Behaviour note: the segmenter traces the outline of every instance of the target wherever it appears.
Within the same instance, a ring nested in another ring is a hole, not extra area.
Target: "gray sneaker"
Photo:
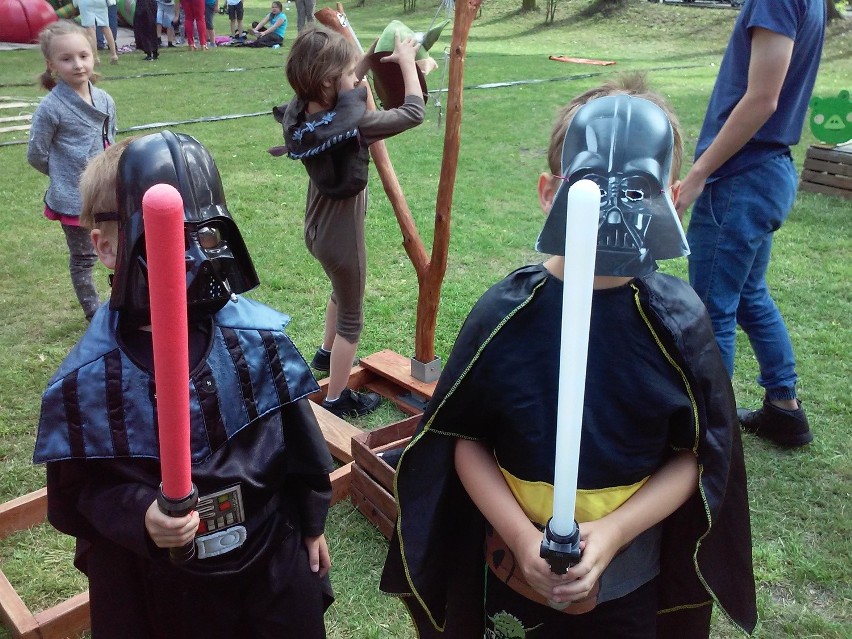
[[[327,400],[323,400],[322,407],[338,417],[357,417],[365,415],[375,410],[379,405],[381,401],[381,397],[376,393],[370,392],[360,393],[345,387],[339,398],[331,402]]]

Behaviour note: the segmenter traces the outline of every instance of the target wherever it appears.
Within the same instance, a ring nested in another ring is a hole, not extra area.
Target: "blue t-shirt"
[[[275,16],[270,12],[267,16],[268,20],[267,29],[284,39],[287,23],[287,16],[282,12]],[[277,21],[280,21],[280,25],[274,29],[273,27]]]
[[[795,40],[789,68],[781,90],[776,111],[746,145],[711,175],[711,180],[729,175],[786,152],[799,141],[816,77],[823,45],[825,25],[825,0],[746,0],[736,23],[721,64],[696,148],[696,160],[708,148],[746,91],[751,47],[751,29],[760,27]]]

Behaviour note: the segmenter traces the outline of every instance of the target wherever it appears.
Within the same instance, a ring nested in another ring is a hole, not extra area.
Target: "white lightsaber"
[[[570,187],[567,199],[563,302],[562,315],[555,461],[553,515],[549,526],[553,532],[562,536],[569,536],[575,531],[575,512],[579,456],[583,410],[590,319],[600,203],[600,190],[592,180],[580,180]]]

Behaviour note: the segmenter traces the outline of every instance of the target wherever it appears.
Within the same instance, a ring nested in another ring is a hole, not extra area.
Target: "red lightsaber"
[[[181,195],[172,185],[156,184],[145,193],[142,202],[147,258],[159,438],[161,473],[162,480],[158,502],[161,511],[170,516],[179,517],[191,512],[197,504],[198,494],[191,478],[189,411],[189,359],[184,224],[184,210]],[[195,553],[195,543],[191,542],[182,548],[169,549],[173,564],[191,560]]]

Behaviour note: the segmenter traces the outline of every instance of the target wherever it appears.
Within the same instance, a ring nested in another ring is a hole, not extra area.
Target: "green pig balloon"
[[[852,102],[849,91],[843,90],[834,98],[823,98],[813,97],[810,102],[811,111],[810,116],[810,125],[812,133],[819,141],[829,144],[842,144],[852,140]]]

